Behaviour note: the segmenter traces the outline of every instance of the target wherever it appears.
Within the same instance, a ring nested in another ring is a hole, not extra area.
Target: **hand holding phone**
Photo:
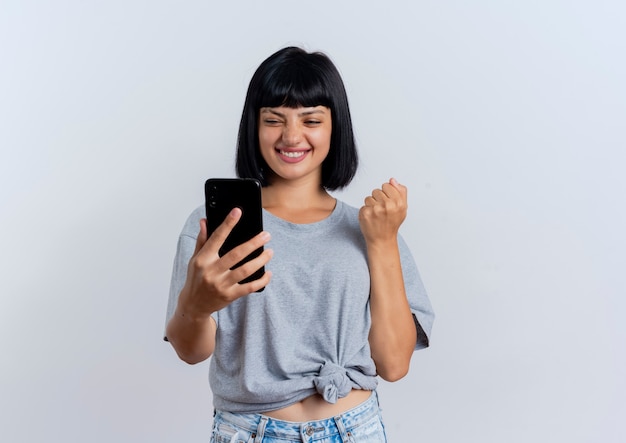
[[[218,254],[222,256],[237,246],[249,240],[263,230],[262,218],[261,185],[256,179],[227,179],[211,178],[205,182],[205,200],[208,237],[223,223],[228,214],[235,208],[241,209],[242,213],[241,217],[220,248]],[[262,246],[235,265],[232,270],[259,256],[264,251]],[[264,275],[266,269],[262,267],[239,283],[245,283],[256,280]],[[258,292],[263,291],[262,287]]]

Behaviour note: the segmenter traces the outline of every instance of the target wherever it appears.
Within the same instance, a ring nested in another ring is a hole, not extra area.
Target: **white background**
[[[391,175],[410,188],[410,214],[403,228],[437,312],[431,348],[414,354],[410,375],[395,384],[381,383],[380,391],[390,442],[622,442],[626,433],[626,347],[625,208],[626,7],[619,1],[340,1],[336,0],[233,2],[193,1],[58,1],[3,0],[0,7],[0,440],[7,442],[208,442],[212,410],[206,362],[192,367],[178,361],[170,346],[161,341],[171,266],[178,234],[188,213],[203,201],[203,181],[210,176],[232,176],[237,126],[248,81],[261,60],[289,43],[327,52],[340,69],[347,87],[363,165],[352,186],[339,196],[354,205]]]

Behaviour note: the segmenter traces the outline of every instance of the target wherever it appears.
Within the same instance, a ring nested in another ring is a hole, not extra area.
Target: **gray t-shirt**
[[[358,223],[358,210],[338,200],[336,207],[328,218],[312,224],[293,224],[263,211],[264,229],[273,235],[268,247],[274,249],[274,256],[266,267],[274,276],[264,291],[243,297],[213,315],[218,325],[215,349],[210,361],[209,377],[215,408],[232,412],[255,413],[279,409],[299,401],[318,392],[329,402],[333,403],[354,389],[374,390],[377,385],[376,368],[371,356],[368,337],[371,322],[369,307],[370,280],[365,243]],[[416,321],[417,333],[416,349],[427,347],[434,315],[414,261],[403,239],[398,238],[407,296]],[[187,265],[194,251],[200,219],[206,215],[203,205],[190,215],[179,238],[172,278],[167,313],[167,321],[174,314],[180,292],[186,279]]]

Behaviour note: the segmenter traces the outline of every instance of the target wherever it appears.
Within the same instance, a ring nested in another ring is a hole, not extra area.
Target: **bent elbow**
[[[212,353],[212,349],[199,349],[196,347],[190,346],[183,343],[179,343],[175,340],[170,337],[166,337],[166,341],[168,341],[176,353],[180,360],[190,365],[194,365],[203,361],[209,358]]]
[[[408,365],[405,367],[401,367],[391,368],[383,371],[379,371],[378,375],[384,380],[388,382],[394,382],[398,381],[403,378],[407,375],[409,371]]]
[[[384,380],[390,382],[394,382],[399,380],[403,378],[408,374],[410,366],[410,359],[397,359],[394,361],[376,365],[378,375]]]
[[[210,357],[212,353],[207,350],[203,350],[192,347],[190,348],[172,343],[173,348],[180,359],[184,362],[190,365],[194,365],[204,361]]]
[[[184,352],[183,350],[179,349],[174,346],[174,349],[179,358],[184,362],[190,365],[194,365],[202,362],[209,358],[211,354],[192,352]]]
[[[208,321],[208,327],[198,331],[191,330],[180,327],[180,324],[175,323],[173,318],[168,324],[166,331],[166,339],[173,348],[179,358],[184,362],[190,365],[194,365],[206,360],[212,355],[215,344],[215,325],[213,320]]]
[[[207,359],[205,358],[200,358],[196,356],[190,356],[178,354],[179,358],[184,362],[190,365],[195,365]]]

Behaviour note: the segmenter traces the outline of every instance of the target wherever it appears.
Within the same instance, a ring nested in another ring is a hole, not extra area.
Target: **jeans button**
[[[305,431],[308,436],[309,436],[313,435],[314,431],[313,427],[311,426],[307,426],[307,427]]]

